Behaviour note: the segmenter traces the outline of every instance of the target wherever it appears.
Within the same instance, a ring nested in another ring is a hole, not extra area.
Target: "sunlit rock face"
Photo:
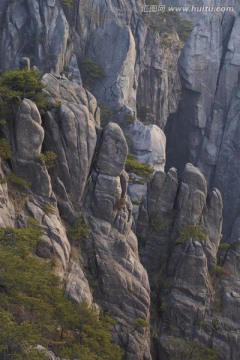
[[[127,135],[130,139],[130,149],[132,153],[136,156],[139,161],[150,165],[154,169],[158,171],[164,171],[166,158],[166,138],[164,133],[158,126],[154,125],[150,125],[146,126],[139,122],[135,122],[126,132]]]

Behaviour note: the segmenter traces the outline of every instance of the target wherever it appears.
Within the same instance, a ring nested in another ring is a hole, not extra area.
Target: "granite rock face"
[[[90,260],[92,276],[98,281],[97,294],[101,306],[108,309],[109,313],[119,320],[113,335],[126,350],[125,359],[151,359],[149,339],[149,331],[145,329],[136,330],[134,324],[137,319],[149,320],[149,307],[150,301],[148,277],[146,271],[141,264],[138,257],[138,249],[137,238],[131,229],[132,219],[132,204],[127,194],[128,176],[124,169],[124,165],[127,154],[127,144],[122,131],[117,124],[108,124],[103,131],[101,146],[99,150],[95,168],[91,175],[85,200],[86,215],[91,227],[92,233],[87,247],[92,247],[95,251]],[[106,166],[108,158],[109,166]]]
[[[113,108],[118,108],[127,104],[135,108],[136,95],[134,90],[135,76],[136,48],[135,40],[129,27],[127,26],[122,26],[113,21],[112,22],[106,23],[103,28],[96,29],[93,33],[90,39],[90,45],[87,50],[86,57],[93,59],[98,62],[105,75],[102,81],[97,82],[94,86],[93,91],[99,102],[106,103]],[[110,45],[106,47],[106,43]],[[110,44],[116,44],[113,46]]]
[[[176,169],[173,168],[166,174],[162,172],[156,172],[153,178],[148,185],[147,195],[144,199],[140,207],[140,211],[137,226],[137,233],[141,246],[140,246],[142,257],[142,261],[146,268],[150,267],[152,274],[158,271],[161,266],[161,262],[158,258],[160,252],[165,256],[174,239],[178,239],[184,229],[190,226],[195,226],[199,225],[205,227],[209,237],[209,241],[204,242],[204,248],[209,258],[209,267],[214,266],[216,261],[216,254],[220,240],[222,220],[222,203],[221,196],[218,190],[213,190],[211,195],[207,195],[207,186],[206,181],[200,171],[191,164],[187,164],[179,184]]]
[[[30,57],[34,65],[43,70],[51,70],[57,72],[62,71],[65,63],[69,63],[73,52],[71,48],[70,33],[69,25],[64,14],[63,10],[59,5],[59,1],[46,1],[40,2],[36,0],[30,1],[22,0],[13,2],[3,1],[2,10],[4,21],[1,39],[1,53],[5,55],[1,57],[1,68],[5,69],[11,67],[17,67],[20,59],[24,55]]]
[[[149,320],[149,293],[148,276],[139,261],[137,247],[137,239],[131,231],[132,217],[132,205],[127,194],[128,176],[124,169],[128,148],[123,132],[117,124],[110,123],[102,131],[98,125],[98,111],[95,98],[78,85],[74,85],[66,79],[58,79],[51,75],[45,75],[43,79],[50,102],[60,98],[61,102],[59,109],[54,108],[47,113],[44,123],[46,134],[44,142],[45,148],[56,152],[57,156],[57,163],[51,174],[53,188],[58,196],[58,205],[62,216],[71,222],[77,215],[77,211],[82,210],[88,223],[91,233],[83,247],[84,259],[90,269],[88,274],[98,285],[94,292],[94,300],[100,306],[107,309],[110,314],[119,320],[114,333],[115,338],[126,350],[126,359],[150,359],[149,340],[148,330],[139,333],[134,330],[134,321],[139,318]],[[81,299],[85,296],[90,304],[93,300],[92,295],[84,275],[84,263],[72,263],[68,279],[67,290],[69,297],[74,301]],[[136,291],[140,295],[133,298],[130,291]],[[123,297],[126,308],[122,308]]]
[[[150,165],[154,169],[158,171],[164,171],[166,159],[165,148],[166,150],[166,138],[164,133],[159,127],[155,125],[151,125],[145,126],[141,122],[136,122],[124,131],[130,143],[129,147],[131,152],[131,153],[135,155],[139,162],[145,163]]]
[[[154,125],[144,125],[140,122],[135,122],[129,126],[125,130],[125,134],[128,141],[129,147],[129,152],[132,153],[139,162],[150,165],[153,170],[164,171],[166,158],[165,150],[166,148],[166,138],[164,133],[158,126]],[[128,188],[128,193],[133,203],[133,211],[134,221],[137,218],[140,204],[143,196],[146,195],[147,190],[147,186],[146,179],[138,174],[134,174],[134,172],[130,174],[130,180]]]
[[[13,226],[15,217],[15,209],[13,204],[9,196],[7,184],[1,181],[0,190],[0,226],[2,227]],[[3,169],[4,167],[2,159],[1,160],[0,172],[1,180],[3,180],[5,175]]]
[[[36,105],[31,101],[25,98],[20,106],[16,121],[16,148],[19,158],[27,160],[33,160],[40,156],[44,136],[44,131],[41,125],[42,121],[38,110]]]
[[[175,353],[180,355],[181,351],[189,351],[188,346],[192,347],[198,343],[198,351],[201,355],[201,346],[217,349],[217,359],[237,359],[239,353],[237,328],[238,288],[233,283],[238,284],[238,267],[236,257],[238,253],[238,242],[234,243],[228,251],[228,246],[218,251],[219,244],[221,239],[222,215],[222,200],[219,191],[215,189],[208,195],[206,181],[200,171],[191,164],[187,164],[183,173],[180,184],[178,184],[176,169],[170,169],[168,173],[156,172],[153,178],[149,183],[147,194],[141,203],[137,226],[137,232],[139,243],[141,260],[148,272],[151,289],[151,321],[155,330],[152,334],[152,355],[154,359],[171,359],[171,350],[175,345]],[[230,316],[229,311],[234,302],[236,309]]]
[[[44,148],[48,151],[52,151],[56,154],[57,158],[54,168],[51,171],[53,187],[58,199],[59,206],[63,211],[65,217],[71,222],[74,218],[74,212],[80,210],[81,199],[86,185],[95,151],[97,140],[97,134],[96,130],[99,119],[96,100],[92,95],[77,84],[74,84],[64,77],[46,74],[43,78],[48,101],[52,104],[52,108],[45,116],[44,122],[45,130]]]
[[[121,121],[129,108],[137,116],[137,102],[139,113],[144,108],[148,108],[150,122],[164,127],[169,113],[175,111],[178,103],[180,84],[176,67],[181,45],[177,35],[173,33],[169,48],[163,46],[163,38],[148,26],[148,19],[142,16],[142,2],[121,0],[118,5],[115,1],[104,2],[104,0],[87,3],[83,1],[73,1],[73,7],[71,12],[65,5],[62,9],[60,0],[53,1],[25,0],[8,2],[3,0],[1,4],[0,13],[3,29],[0,40],[1,55],[0,62],[2,69],[17,68],[23,56],[30,58],[32,64],[46,72],[66,73],[69,79],[77,83],[82,84],[81,74],[84,70],[84,60],[92,60],[102,69],[104,76],[99,79],[95,78],[91,86],[91,90],[99,102],[105,104],[119,113],[118,117]]]
[[[139,260],[138,256],[136,236],[131,232],[132,216],[132,204],[127,194],[128,176],[124,169],[128,148],[123,132],[117,124],[111,123],[101,130],[98,125],[98,110],[96,102],[92,95],[79,86],[71,83],[66,79],[57,78],[52,75],[45,75],[43,80],[49,101],[53,103],[61,98],[61,104],[58,109],[54,108],[45,115],[44,125],[46,133],[44,143],[45,149],[53,151],[57,154],[57,164],[51,172],[53,188],[58,196],[58,206],[63,217],[70,221],[76,217],[80,209],[84,210],[85,217],[91,230],[91,234],[83,247],[84,259],[90,269],[90,276],[98,285],[94,292],[94,300],[100,306],[107,309],[109,313],[119,321],[114,332],[114,337],[126,350],[126,359],[150,359],[149,340],[148,330],[137,332],[134,327],[134,322],[139,318],[149,321],[149,302],[150,304],[148,277]],[[85,266],[81,261],[77,263],[70,260],[72,265],[67,284],[67,294],[74,302],[85,297],[90,304],[94,301],[84,273]],[[132,297],[132,291],[136,291],[136,297]],[[126,308],[122,308],[123,298],[124,302]]]
[[[55,271],[66,283],[66,296],[75,303],[85,301],[97,311],[104,309],[117,320],[113,330],[113,338],[125,351],[125,359],[150,360],[150,332],[148,327],[140,328],[136,327],[136,321],[140,319],[148,325],[150,316],[150,293],[148,276],[139,259],[137,237],[132,231],[132,203],[127,193],[128,187],[128,175],[124,168],[128,150],[127,143],[122,130],[116,123],[109,123],[103,130],[99,126],[99,111],[96,100],[92,94],[79,85],[68,80],[64,76],[45,74],[43,80],[48,105],[46,113],[41,117],[36,105],[32,101],[24,99],[20,104],[14,119],[4,127],[12,150],[12,156],[9,162],[2,162],[1,173],[2,179],[11,173],[30,182],[22,189],[9,182],[1,184],[1,226],[25,226],[32,221],[43,230],[42,241],[37,245],[36,256],[49,260],[55,257],[57,265]],[[84,239],[74,244],[68,229],[75,225],[80,213],[85,219],[89,232]],[[39,156],[47,151],[55,152],[56,159],[53,167],[48,167]]]
[[[30,100],[24,99],[20,105],[14,121],[13,122],[13,132],[9,131],[9,138],[11,147],[14,151],[14,156],[12,160],[13,171],[18,175],[31,183],[31,189],[40,196],[50,199],[52,196],[52,188],[49,175],[45,166],[41,162],[39,158],[42,150],[42,145],[44,137],[44,131],[40,114],[35,103]]]
[[[200,168],[207,180],[209,186],[217,187],[222,194],[224,205],[223,216],[224,220],[223,229],[223,241],[230,241],[235,222],[239,216],[238,185],[237,175],[238,169],[238,146],[236,142],[238,114],[239,92],[239,30],[240,18],[236,15],[239,8],[237,3],[227,2],[223,5],[235,5],[236,13],[214,14],[204,15],[196,25],[191,36],[187,42],[179,60],[179,68],[182,84],[182,95],[178,111],[169,121],[166,128],[168,141],[167,158],[167,168],[174,166],[181,172],[188,161]],[[228,188],[234,189],[230,194]]]
[[[58,265],[56,272],[66,283],[66,295],[75,303],[85,300],[97,311],[102,308],[117,320],[112,333],[114,340],[124,349],[124,360],[171,360],[172,340],[180,342],[177,350],[197,340],[198,346],[218,350],[217,360],[236,360],[240,357],[239,336],[239,250],[240,226],[238,177],[239,169],[238,121],[239,117],[239,17],[234,14],[210,14],[199,17],[179,59],[179,70],[182,86],[181,102],[177,111],[180,87],[177,65],[181,45],[177,34],[173,32],[167,39],[149,26],[149,19],[141,13],[141,1],[73,1],[73,9],[62,8],[59,0],[7,1],[3,0],[0,5],[0,19],[2,26],[0,37],[0,63],[2,69],[33,65],[46,72],[42,80],[48,104],[46,113],[41,115],[32,100],[24,99],[9,124],[4,125],[4,132],[11,146],[12,158],[6,161],[0,160],[0,226],[25,227],[29,220],[36,221],[44,233],[41,243],[37,246],[36,255],[44,259],[56,258]],[[155,170],[148,182],[134,185],[125,169],[128,150],[140,161],[150,165]],[[67,230],[75,225],[81,215],[90,233],[74,244]],[[12,173],[30,182],[29,186],[21,189],[8,181]],[[41,154],[52,150],[56,155],[54,166],[49,168],[41,159]],[[101,76],[86,78],[86,62],[90,59],[95,70],[102,70]],[[104,106],[111,110],[111,121],[103,129],[99,118],[104,116]],[[224,239],[232,245],[220,245],[223,221]],[[162,131],[167,120],[166,131],[168,147],[165,155],[166,138]],[[135,326],[140,319],[146,326]],[[218,1],[207,1],[217,6]],[[168,172],[164,172],[166,160]]]

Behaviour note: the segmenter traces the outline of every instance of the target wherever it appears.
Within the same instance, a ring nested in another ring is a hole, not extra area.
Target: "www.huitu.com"
[[[156,12],[180,12],[178,13],[185,12],[234,12],[234,8],[230,6],[216,6],[218,7],[210,6],[197,6],[193,5],[189,6],[168,6],[160,4],[161,5],[144,5],[143,8],[143,12],[149,12],[147,13]]]

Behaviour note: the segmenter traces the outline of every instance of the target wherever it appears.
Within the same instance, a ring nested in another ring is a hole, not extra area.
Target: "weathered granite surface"
[[[239,201],[238,192],[239,186],[237,178],[239,153],[236,141],[237,131],[239,94],[239,83],[238,79],[240,67],[239,56],[239,30],[240,18],[237,14],[240,5],[235,1],[236,14],[228,12],[224,13],[206,14],[199,20],[186,44],[179,61],[179,69],[182,85],[182,96],[177,113],[169,119],[166,129],[168,143],[167,152],[167,168],[174,166],[182,173],[186,162],[190,162],[199,167],[206,177],[209,187],[217,187],[222,193],[224,205],[223,214],[224,221],[223,226],[223,241],[230,241],[234,224],[239,215]],[[230,5],[234,2],[226,2],[222,5]],[[220,5],[216,1],[215,5]]]

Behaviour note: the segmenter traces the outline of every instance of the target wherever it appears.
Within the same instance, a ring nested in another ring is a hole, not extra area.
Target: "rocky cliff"
[[[219,188],[222,194],[224,202],[224,219],[223,234],[225,242],[237,240],[236,233],[238,214],[238,197],[232,194],[238,191],[237,178],[238,167],[235,159],[238,158],[235,137],[237,133],[233,126],[237,120],[238,75],[239,71],[238,53],[239,43],[239,16],[229,13],[224,14],[210,14],[203,16],[194,29],[181,55],[179,62],[179,68],[182,84],[182,96],[178,111],[169,122],[167,131],[169,140],[168,155],[168,166],[176,166],[181,172],[188,161],[198,166],[206,177],[209,185]],[[229,187],[236,189],[230,195],[228,191]],[[239,4],[236,3],[235,9],[237,15]],[[232,5],[227,1],[225,5]]]
[[[53,270],[61,280],[68,299],[77,304],[85,303],[101,317],[102,311],[116,320],[111,327],[112,341],[120,346],[125,360],[215,359],[237,360],[240,356],[239,335],[239,210],[238,162],[239,52],[239,20],[237,3],[233,13],[204,14],[192,20],[194,28],[184,47],[179,28],[182,19],[155,14],[142,14],[142,1],[96,1],[36,0],[6,1],[0,3],[0,55],[1,77],[10,76],[7,69],[30,71],[30,63],[41,82],[36,93],[44,96],[44,107],[26,86],[22,95],[18,88],[23,83],[6,80],[0,83],[0,150],[1,154],[0,225],[8,237],[13,229],[41,228],[41,241],[37,242],[34,256],[46,263],[54,263]],[[47,345],[38,338],[37,349],[53,360],[58,354],[57,348],[71,339],[71,331],[65,335],[63,329],[60,338]],[[95,344],[96,360],[109,358]],[[5,295],[5,278],[1,272],[0,289]],[[78,358],[65,352],[65,358]],[[7,242],[0,233],[0,241]]]

